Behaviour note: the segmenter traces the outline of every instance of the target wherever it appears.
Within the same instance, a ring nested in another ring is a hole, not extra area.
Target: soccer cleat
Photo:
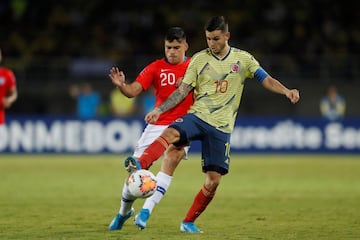
[[[128,156],[125,160],[124,163],[126,171],[128,171],[130,173],[134,172],[138,170],[142,169],[140,162],[141,161],[139,161],[132,156]]]
[[[128,219],[133,215],[135,211],[133,207],[129,212],[129,213],[124,216],[120,215],[120,213],[117,214],[109,225],[109,230],[120,230],[127,219]]]
[[[135,225],[137,225],[138,226],[140,230],[142,230],[146,227],[146,223],[148,220],[150,216],[150,211],[147,209],[142,208],[140,212],[135,216]]]
[[[183,232],[192,233],[203,233],[203,231],[202,231],[195,226],[194,222],[182,222],[180,226],[180,230]]]

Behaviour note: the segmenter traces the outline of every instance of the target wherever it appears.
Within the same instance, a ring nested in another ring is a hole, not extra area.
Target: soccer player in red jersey
[[[164,39],[165,57],[154,61],[144,68],[134,81],[130,83],[125,82],[125,73],[114,66],[110,71],[109,76],[115,86],[126,96],[130,98],[134,97],[153,86],[156,99],[155,106],[159,106],[176,90],[184,75],[191,58],[186,57],[186,53],[188,46],[185,33],[182,28],[176,27],[172,27],[167,32]],[[157,175],[157,190],[151,197],[147,199],[141,211],[135,218],[135,223],[139,228],[144,229],[152,210],[161,199],[165,193],[172,179],[173,171],[181,160],[186,157],[188,147],[180,147],[170,146],[165,155],[160,171]],[[156,123],[147,125],[137,143],[133,156],[140,157],[145,149],[167,128],[169,124],[179,117],[185,114],[193,102],[193,97],[191,92],[182,102],[174,108],[161,115]],[[124,183],[120,209],[112,221],[109,226],[109,230],[120,230],[126,220],[134,214],[134,210],[132,206],[136,198],[129,193],[126,183]]]
[[[3,67],[0,66],[0,126],[4,125],[5,123],[5,109],[9,108],[16,100],[17,98],[17,91],[15,75],[14,75],[13,71],[7,68]],[[2,60],[2,53],[0,48],[0,64]]]

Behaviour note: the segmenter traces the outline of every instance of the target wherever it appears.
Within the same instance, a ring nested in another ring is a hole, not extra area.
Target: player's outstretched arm
[[[151,124],[155,124],[159,117],[161,113],[162,113],[174,107],[178,104],[191,92],[193,88],[192,86],[182,82],[179,87],[179,88],[174,91],[161,105],[155,108],[145,116],[145,120],[146,122]]]
[[[293,104],[297,103],[299,100],[300,99],[299,92],[297,89],[289,89],[277,80],[270,76],[268,76],[263,80],[262,84],[265,88],[273,92],[285,95]]]
[[[139,83],[135,81],[129,84],[126,83],[125,79],[125,75],[123,71],[121,71],[116,67],[112,67],[110,70],[109,76],[112,82],[121,92],[121,93],[129,98],[132,98],[140,94],[143,90],[142,85]]]

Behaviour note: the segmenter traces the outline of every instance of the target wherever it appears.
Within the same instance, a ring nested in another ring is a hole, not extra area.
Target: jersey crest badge
[[[240,67],[239,63],[233,63],[235,64],[231,64],[230,68],[230,72],[233,73],[238,73],[240,71]]]

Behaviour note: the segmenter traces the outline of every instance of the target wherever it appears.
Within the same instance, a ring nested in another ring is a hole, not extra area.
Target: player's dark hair
[[[165,36],[165,40],[171,42],[175,40],[180,41],[186,41],[186,35],[183,29],[179,27],[172,27],[170,28],[169,28]]]
[[[228,23],[225,18],[226,17],[221,16],[218,16],[211,18],[206,24],[204,29],[209,32],[212,32],[216,30],[221,30],[223,33],[228,32]]]

